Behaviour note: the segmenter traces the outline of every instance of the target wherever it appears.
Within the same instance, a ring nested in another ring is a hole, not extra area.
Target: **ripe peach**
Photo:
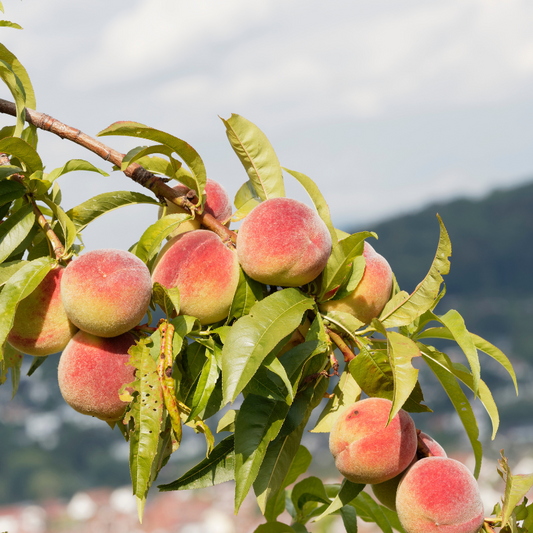
[[[288,287],[296,287],[311,282],[323,271],[331,252],[332,242],[328,229],[316,211],[299,201],[288,198],[273,198],[265,201],[254,208],[245,218],[238,233],[237,246],[239,261],[244,271],[252,278],[264,284]]]
[[[203,325],[219,321],[227,317],[239,279],[239,267],[236,253],[224,245],[216,234],[207,230],[196,230],[178,235],[169,241],[162,249],[154,265],[151,279],[167,288],[178,287],[180,296],[180,314],[197,317]]]
[[[206,200],[204,207],[204,213],[209,213],[220,222],[229,225],[229,220],[232,214],[232,206],[230,198],[225,188],[217,182],[208,178],[205,187]],[[169,236],[169,239],[179,234],[201,228],[200,220],[194,219],[188,220],[180,224]],[[172,203],[167,200],[167,214],[180,213],[187,213],[186,210]],[[180,195],[186,195],[189,190],[185,185],[179,184],[173,187]],[[163,210],[159,209],[159,217],[162,216]]]
[[[372,484],[381,483],[396,476],[408,467],[415,455],[417,447],[417,436],[414,422],[407,412],[400,410],[386,427],[392,403],[390,400],[379,398],[369,398],[353,404],[344,411],[336,421],[330,434],[329,446],[334,458],[337,469],[349,480],[356,483]]]
[[[116,337],[108,338],[98,337],[80,330],[71,340],[61,355],[58,368],[58,380],[60,389],[64,399],[75,410],[83,414],[94,416],[106,421],[114,421],[120,419],[128,404],[119,398],[119,391],[123,385],[132,382],[134,378],[134,367],[126,364],[129,360],[128,349],[135,344],[135,337],[128,332]]]
[[[152,287],[150,273],[145,264],[133,254],[127,251],[110,249],[101,249],[88,252],[70,263],[65,270],[61,285],[63,304],[70,320],[82,330],[103,337],[114,337],[126,332],[138,324],[148,309]]]
[[[364,274],[360,282],[354,291],[346,297],[336,300],[330,300],[321,304],[320,309],[325,312],[332,311],[339,311],[351,314],[364,323],[368,323],[374,318],[378,317],[390,297],[393,277],[391,267],[385,258],[374,250],[372,246],[365,241],[363,255],[366,261]]]
[[[396,512],[396,495],[398,486],[406,471],[402,471],[400,474],[393,478],[384,482],[372,485],[372,489],[375,496],[379,501],[383,505]],[[432,455],[432,456],[443,457],[447,457],[446,453],[442,447],[433,439],[428,435],[422,432],[421,432],[419,436],[429,449]],[[410,465],[414,464],[418,459],[416,455]]]
[[[484,518],[484,510],[476,480],[467,468],[461,462],[445,457],[427,457],[419,460],[409,469],[399,484],[396,500],[396,507],[400,521],[407,533],[477,533],[483,524]]]
[[[68,318],[63,306],[61,295],[61,279],[65,269],[59,266],[49,272],[34,291],[27,297],[19,303],[15,316],[13,326],[8,337],[8,341],[17,351],[35,356],[45,356],[62,351],[78,329]]]

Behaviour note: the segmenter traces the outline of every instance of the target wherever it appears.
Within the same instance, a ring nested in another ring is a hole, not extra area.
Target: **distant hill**
[[[370,228],[380,236],[374,247],[387,257],[403,289],[411,291],[423,277],[431,264],[438,242],[439,229],[436,214],[440,215],[448,231],[452,243],[451,272],[446,278],[448,294],[467,296],[486,296],[523,297],[527,294],[533,297],[533,183],[516,188],[496,191],[481,200],[461,199],[447,203],[435,204],[417,213],[396,218],[376,225]]]

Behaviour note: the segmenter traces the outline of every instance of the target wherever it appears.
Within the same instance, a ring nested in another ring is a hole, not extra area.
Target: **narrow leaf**
[[[450,266],[449,258],[452,252],[451,243],[448,234],[440,217],[438,217],[440,228],[440,236],[439,243],[435,257],[428,273],[424,279],[415,289],[411,295],[400,303],[386,315],[381,317],[381,321],[386,328],[408,325],[425,312],[432,307],[439,294],[440,288],[443,281],[443,275],[449,274]]]
[[[22,139],[14,137],[0,139],[0,151],[16,157],[19,160],[24,163],[27,172],[30,174],[43,169],[43,164],[39,155],[31,145]]]
[[[158,201],[143,194],[135,192],[125,191],[115,191],[117,192],[103,193],[96,196],[69,210],[67,214],[73,221],[79,231],[83,230],[92,221],[106,213],[127,205],[146,204],[160,205]]]
[[[470,404],[466,396],[458,383],[453,371],[453,367],[451,362],[447,355],[439,352],[433,348],[420,345],[422,356],[441,384],[452,402],[466,431],[474,452],[476,462],[474,475],[477,479],[480,471],[482,456],[482,446],[479,440],[479,431],[476,419]]]
[[[248,314],[255,303],[263,299],[263,285],[247,276],[241,268],[240,270],[239,281],[230,309],[227,322],[229,323],[233,318],[237,319]]]
[[[18,60],[4,45],[0,44],[0,58],[8,63],[13,71],[21,82],[23,86],[25,95],[25,106],[31,109],[36,109],[36,103],[34,91],[29,77],[26,70]]]
[[[323,513],[314,520],[316,521],[320,520],[329,515],[339,510],[346,505],[350,504],[358,495],[363,490],[365,486],[364,484],[357,484],[345,479],[344,479],[340,490],[335,498]]]
[[[64,238],[65,242],[65,250],[68,252],[74,243],[76,238],[77,232],[76,227],[73,222],[70,218],[63,210],[60,206],[56,204],[47,198],[44,198],[43,201],[47,204],[54,214],[55,217],[58,221],[63,231]]]
[[[108,178],[109,174],[102,170],[94,166],[94,165],[87,161],[79,159],[71,159],[64,165],[51,171],[46,178],[48,181],[52,182],[61,176],[74,171],[86,171],[98,173]]]
[[[233,149],[242,163],[257,194],[263,201],[270,198],[285,196],[285,192],[281,167],[273,148],[265,135],[257,126],[239,115],[233,114],[228,120],[222,119],[226,127],[226,133]]]
[[[234,436],[230,435],[221,441],[213,450],[210,455],[174,482],[158,486],[159,490],[163,492],[177,490],[189,490],[203,488],[212,486],[229,481],[234,480]]]

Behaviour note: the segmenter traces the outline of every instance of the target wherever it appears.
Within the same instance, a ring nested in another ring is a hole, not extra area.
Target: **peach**
[[[252,279],[268,285],[291,287],[301,286],[314,280],[323,270],[331,252],[332,243],[329,231],[317,212],[303,203],[289,198],[273,198],[265,201],[254,208],[245,218],[238,233],[237,246],[239,261],[243,269]]]
[[[350,405],[337,419],[330,434],[329,446],[337,468],[343,476],[352,482],[370,484],[381,483],[395,477],[408,467],[415,455],[417,447],[417,435],[413,419],[406,411],[400,410],[386,426],[392,404],[390,400],[379,398],[369,398]]]
[[[400,474],[393,478],[384,482],[372,485],[372,489],[375,496],[381,504],[394,511],[396,511],[396,496],[398,486],[405,472],[404,470]],[[432,438],[428,435],[422,432],[420,432],[419,438],[424,442],[431,452],[432,456],[443,457],[447,457],[447,455],[443,448]],[[418,459],[417,455],[416,454],[411,463],[412,466]]]
[[[325,312],[332,311],[338,311],[351,314],[364,323],[368,323],[374,318],[378,317],[391,295],[393,275],[391,267],[385,258],[374,250],[372,246],[365,241],[363,255],[365,259],[365,270],[361,281],[352,293],[345,297],[337,300],[330,300],[319,305],[320,309]]]
[[[81,329],[91,334],[103,337],[114,337],[126,332],[138,324],[146,313],[150,302],[152,287],[150,273],[147,267],[139,258],[127,251],[110,249],[101,249],[88,252],[71,262],[67,267],[61,282],[63,304],[70,320]]]
[[[128,332],[116,337],[108,338],[98,337],[83,331],[78,331],[71,340],[61,355],[58,368],[58,380],[61,393],[66,402],[74,409],[83,414],[94,416],[106,421],[115,421],[121,418],[128,404],[119,398],[119,391],[123,385],[134,381],[134,367],[127,364],[129,360],[128,349],[135,344],[135,337]]]
[[[224,245],[216,234],[207,230],[195,230],[177,236],[167,242],[161,251],[154,265],[151,279],[167,288],[178,287],[180,297],[180,314],[193,316],[199,319],[203,325],[217,322],[227,317],[239,280],[239,268],[237,254],[231,249]]]
[[[205,188],[206,200],[204,206],[204,213],[209,213],[220,222],[229,225],[229,220],[232,214],[232,206],[230,198],[225,188],[215,180],[207,179]],[[180,224],[169,236],[169,239],[179,234],[192,230],[199,229],[201,225],[199,220],[198,219],[188,220]],[[167,206],[166,214],[181,213],[187,213],[186,210],[172,203],[167,200]],[[189,188],[182,184],[178,184],[172,188],[183,196],[188,193]],[[159,209],[159,217],[162,217],[163,209]]]
[[[396,504],[399,519],[407,533],[477,533],[483,524],[484,518],[484,510],[476,480],[467,468],[461,462],[445,457],[427,457],[419,460],[410,468],[400,482],[397,493]]]
[[[68,318],[62,303],[61,290],[61,280],[65,270],[63,267],[59,266],[49,272],[33,292],[18,304],[13,325],[8,337],[8,342],[17,350],[23,353],[35,356],[45,356],[62,351],[78,329]]]

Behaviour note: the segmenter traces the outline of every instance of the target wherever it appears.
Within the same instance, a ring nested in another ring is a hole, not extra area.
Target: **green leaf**
[[[207,178],[204,164],[198,153],[186,142],[165,132],[134,122],[126,122],[117,122],[100,132],[98,136],[120,135],[147,139],[158,142],[171,148],[178,156],[182,158],[192,172],[192,180],[187,180],[184,175],[180,177],[180,181],[195,191],[200,199],[204,191]]]
[[[142,160],[151,160],[148,156],[156,153],[165,155],[170,158],[170,162],[160,158],[156,158],[167,163],[164,167],[165,171],[164,176],[168,170],[168,165],[173,169],[168,177],[173,177],[178,169],[181,167],[181,163],[173,158],[172,157],[173,149],[165,145],[153,145],[155,146],[142,147],[138,147],[131,150],[125,155],[121,163],[121,170],[123,171],[127,169],[132,163],[139,162]]]
[[[5,284],[3,289],[0,293],[0,351],[3,358],[4,347],[9,333],[12,327],[17,306],[20,301],[32,293],[50,270],[52,265],[52,259],[48,257],[44,257],[27,263],[12,276]]]
[[[268,445],[278,435],[290,407],[284,402],[269,400],[259,396],[250,394],[244,399],[235,422],[235,478],[236,482],[235,493],[235,511],[237,512],[256,478],[266,453]]]
[[[377,524],[384,533],[392,533],[392,529],[390,524],[380,505],[379,505],[372,499],[370,495],[365,492],[360,492],[356,499],[349,504],[354,507],[359,517],[368,522],[373,522]]]
[[[349,506],[345,506],[340,509],[340,513],[342,518],[343,524],[347,533],[358,533],[357,522],[357,513],[354,507]]]
[[[74,243],[76,238],[77,232],[76,227],[73,222],[70,218],[63,210],[60,206],[56,204],[47,198],[42,199],[49,207],[52,211],[55,217],[58,221],[62,229],[65,240],[65,250],[68,252]]]
[[[351,336],[353,336],[354,332],[364,325],[364,323],[356,318],[352,314],[334,310],[329,310],[325,313],[322,312],[323,318],[333,325],[338,327],[332,329],[339,329],[347,333]]]
[[[310,518],[309,513],[309,508],[310,506],[312,512],[317,505],[306,506],[307,502],[312,502],[314,504],[317,502],[329,505],[330,504],[330,500],[326,492],[323,482],[318,477],[312,476],[304,479],[295,485],[291,493],[291,499],[297,514],[296,518],[298,522],[305,523]]]
[[[154,256],[158,254],[162,243],[182,222],[191,219],[191,216],[187,214],[171,214],[163,217],[146,229],[136,245],[135,255],[140,258],[143,262],[148,263]]]
[[[329,433],[337,419],[343,410],[360,399],[361,393],[361,389],[351,374],[347,371],[344,371],[333,391],[333,397],[329,399],[324,409],[320,415],[314,429],[311,430],[312,433]]]
[[[165,287],[157,282],[153,283],[152,296],[154,301],[165,313],[170,318],[174,312],[179,315],[180,307],[180,301],[179,290],[177,287],[169,288]]]
[[[14,137],[21,137],[24,128],[25,116],[25,107],[26,95],[22,83],[13,71],[10,64],[0,59],[0,79],[2,79],[9,89],[15,101],[16,109],[16,126],[13,133]]]
[[[499,425],[499,416],[496,404],[488,387],[484,381],[480,379],[478,387],[478,397],[488,413],[491,420],[493,429],[492,440],[495,438]],[[453,373],[458,378],[473,391],[474,389],[474,382],[473,377],[464,366],[458,363],[453,363]]]
[[[259,506],[266,519],[270,521],[275,520],[284,509],[284,489],[289,485],[295,482],[298,477],[305,472],[311,463],[312,457],[308,450],[300,444],[301,433],[296,431],[288,435],[276,438],[269,446],[258,474],[253,486]]]
[[[16,29],[22,29],[22,28],[19,24],[4,20],[0,20],[0,27],[8,27]]]
[[[533,486],[533,473],[528,475],[512,475],[507,459],[504,455],[502,449],[500,462],[498,471],[505,483],[505,492],[502,509],[502,517],[501,528],[505,527],[508,523],[511,516],[515,508],[526,494],[530,491]]]
[[[265,358],[276,346],[280,341],[295,330],[300,324],[304,312],[314,307],[314,301],[303,294],[298,290],[293,288],[288,288],[275,293],[254,305],[248,315],[241,318],[234,324],[226,339],[222,353],[222,363],[224,403],[233,402],[255,373]]]
[[[22,139],[15,137],[0,139],[0,151],[16,157],[19,160],[24,163],[27,172],[30,174],[43,169],[43,164],[39,155],[31,145]]]
[[[477,350],[470,334],[466,328],[463,318],[457,311],[452,309],[450,310],[444,315],[438,317],[439,321],[443,323],[448,329],[457,343],[461,348],[466,356],[471,368],[474,381],[474,387],[473,391],[475,396],[477,396],[478,392],[480,376],[480,365]]]
[[[4,351],[4,357],[0,364],[0,384],[4,384],[7,379],[7,374],[10,369],[11,371],[11,379],[13,391],[12,394],[12,400],[18,390],[20,379],[20,372],[24,355],[18,351],[9,344],[6,344]]]
[[[468,400],[457,381],[451,361],[446,354],[440,352],[429,346],[419,345],[421,350],[422,356],[441,384],[449,397],[462,422],[472,446],[474,453],[476,462],[474,475],[477,479],[480,470],[482,457],[482,446],[479,440],[479,430],[475,416]]]
[[[392,401],[394,392],[394,379],[391,364],[386,350],[368,349],[363,345],[359,346],[360,352],[349,364],[349,371],[362,389],[369,397],[380,397],[388,399]],[[411,412],[431,412],[429,408],[421,403],[423,400],[423,396],[418,385],[417,385],[403,406],[404,410]]]
[[[216,432],[219,433],[228,431],[233,433],[235,430],[235,420],[239,410],[235,410],[229,409],[223,416],[219,421]]]
[[[35,215],[31,205],[25,205],[0,225],[0,263],[6,260],[17,248],[24,240],[31,230],[35,221]]]
[[[401,334],[393,331],[388,332],[378,320],[374,319],[372,322],[372,326],[386,337],[387,341],[387,353],[392,371],[393,385],[392,405],[387,425],[399,411],[410,396],[416,385],[418,380],[418,370],[412,366],[412,359],[421,355],[420,351],[415,342]]]
[[[230,435],[221,441],[213,450],[210,455],[195,466],[174,482],[158,486],[160,491],[186,490],[190,490],[208,487],[229,481],[234,480],[234,436]]]
[[[511,377],[515,386],[516,393],[518,394],[518,389],[516,375],[511,363],[505,354],[498,348],[476,334],[470,333],[472,339],[476,348],[490,356],[504,367]],[[450,340],[454,340],[454,337],[450,331],[446,328],[435,327],[433,328],[429,328],[418,335],[416,339],[433,338],[437,338]]]
[[[285,192],[281,167],[273,148],[265,135],[257,126],[239,115],[233,114],[228,120],[222,119],[226,127],[226,133],[233,149],[242,163],[257,194],[263,201],[270,198],[285,196]]]
[[[133,492],[137,499],[139,518],[141,522],[145,503],[148,491],[152,482],[152,467],[158,451],[159,438],[163,420],[163,395],[158,373],[157,362],[151,357],[148,345],[151,341],[150,337],[138,341],[138,345],[129,349],[130,357],[129,365],[136,367],[136,380],[127,386],[134,388],[135,393],[130,408],[124,419],[124,424],[129,425],[130,457],[130,470],[133,488]]]
[[[18,60],[4,45],[0,44],[0,59],[8,63],[15,74],[22,84],[25,95],[25,106],[31,109],[36,109],[36,103],[34,91],[29,77],[26,70]]]
[[[126,191],[117,191],[115,192],[103,193],[92,198],[73,208],[66,213],[73,221],[79,231],[83,230],[92,221],[106,213],[125,206],[140,204],[150,204],[159,205],[158,201],[141,193]]]
[[[186,404],[192,409],[186,422],[189,422],[202,412],[206,406],[216,385],[219,375],[219,371],[216,360],[213,353],[208,350],[205,352],[207,357],[197,383],[192,400],[192,402]]]
[[[320,217],[326,225],[330,234],[333,244],[336,244],[338,240],[335,228],[332,223],[329,208],[323,196],[315,182],[305,175],[301,173],[287,169],[284,166],[283,169],[299,181],[309,195]]]
[[[386,315],[381,317],[381,321],[386,328],[389,328],[408,325],[425,312],[432,307],[439,294],[440,288],[443,281],[443,275],[449,274],[450,266],[449,258],[452,252],[450,239],[441,219],[438,217],[440,228],[440,236],[439,243],[435,257],[428,273],[426,276],[409,297],[401,302]]]
[[[371,232],[358,232],[340,241],[333,247],[332,251],[322,275],[322,287],[319,300],[320,302],[327,293],[336,289],[341,285],[343,281],[351,272],[351,264],[356,256],[362,255],[364,246],[364,240],[375,235]]]
[[[1,186],[0,195],[0,206],[22,197],[26,193],[26,189],[23,184],[17,181],[10,180],[6,180]]]
[[[241,209],[252,200],[254,200],[257,206],[261,201],[255,190],[252,181],[248,180],[240,187],[234,199],[234,204],[237,209]]]
[[[21,168],[17,166],[11,165],[3,165],[1,166],[0,167],[0,181],[7,179],[10,176],[14,174],[20,173],[20,174],[24,172],[25,171]],[[5,184],[1,186],[3,188]]]
[[[357,484],[345,479],[344,479],[340,490],[335,498],[323,513],[316,518],[315,521],[320,520],[329,515],[339,510],[346,505],[350,504],[364,488],[365,484]]]
[[[255,303],[263,299],[263,285],[247,276],[242,269],[240,269],[239,282],[235,294],[233,298],[228,317],[227,323],[230,323],[233,318],[237,319],[248,314]]]
[[[7,262],[0,264],[0,287],[4,285],[11,277],[27,263],[27,261],[18,260],[16,261]]]
[[[350,272],[343,281],[338,289],[333,296],[331,300],[336,300],[344,298],[351,294],[357,287],[363,277],[366,265],[366,261],[363,255],[354,257],[350,271]]]
[[[109,174],[102,170],[97,168],[92,164],[87,161],[79,159],[71,159],[64,165],[51,171],[46,178],[48,181],[52,182],[61,176],[74,171],[88,171],[98,173],[108,178]]]

